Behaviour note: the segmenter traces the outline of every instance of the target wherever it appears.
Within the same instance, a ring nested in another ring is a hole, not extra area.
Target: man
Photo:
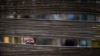
[[[24,37],[24,42],[25,44],[29,44],[36,45],[36,39],[32,37],[28,36],[26,37]]]

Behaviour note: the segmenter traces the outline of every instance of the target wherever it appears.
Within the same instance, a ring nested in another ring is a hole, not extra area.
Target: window
[[[19,41],[18,37],[13,37],[12,40],[13,43],[15,44],[19,43],[18,39]]]
[[[87,40],[80,40],[80,46],[87,46]]]
[[[37,44],[40,45],[52,45],[53,42],[51,41],[54,39],[42,38],[37,38]]]
[[[12,15],[8,15],[7,18],[13,19],[15,17]]]
[[[100,3],[100,0],[96,0],[96,3]]]
[[[2,36],[1,38],[0,36],[0,42],[3,42],[4,41]]]
[[[53,20],[61,20],[62,19],[61,14],[53,14],[52,16]]]
[[[23,17],[26,18],[37,19],[49,19],[49,16],[45,14],[41,15],[30,15],[27,17]]]
[[[69,20],[73,20],[75,16],[73,14],[69,14],[68,16],[67,14],[67,19]]]
[[[87,16],[87,21],[95,22],[96,20],[96,16],[92,15],[87,15],[88,17]]]
[[[11,43],[15,44],[20,43],[19,38],[17,37],[12,37],[6,36],[0,39],[0,42],[5,43]]]
[[[72,14],[68,14],[67,16],[67,20],[73,21],[74,20],[79,20],[79,16],[77,15]]]
[[[96,20],[96,16],[92,15],[82,15],[84,14],[80,15],[80,21],[88,21],[95,22]]]
[[[85,39],[80,39],[79,44],[81,46],[90,46],[91,44],[91,42],[90,44],[91,40]]]
[[[22,15],[21,18],[30,18],[30,16],[28,15]]]
[[[81,21],[87,21],[87,15],[81,15],[80,18]]]
[[[8,37],[4,37],[4,43],[10,43],[10,38]]]
[[[92,40],[92,46],[95,47],[100,47],[100,40]]]
[[[77,46],[77,41],[74,39],[66,39],[64,43],[63,42],[63,46]]]

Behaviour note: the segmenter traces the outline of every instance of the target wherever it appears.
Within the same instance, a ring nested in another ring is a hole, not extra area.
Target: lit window
[[[18,37],[13,37],[12,40],[13,43],[16,44],[19,42],[18,39]]]
[[[68,14],[67,16],[67,20],[71,20],[71,21],[75,20],[79,20],[79,16],[77,15],[72,14]]]
[[[9,43],[10,41],[9,37],[4,37],[4,43]]]
[[[10,15],[6,17],[9,18],[13,19],[15,17],[13,15]]]
[[[85,39],[80,39],[79,45],[82,46],[90,46],[91,44],[91,40]]]
[[[67,15],[68,20],[73,20],[75,16],[72,14],[68,14],[70,15]]]
[[[53,14],[53,19],[56,20],[61,20],[61,14]]]
[[[100,40],[92,40],[92,46],[95,47],[100,47]]]
[[[87,40],[80,40],[80,46],[87,46]]]

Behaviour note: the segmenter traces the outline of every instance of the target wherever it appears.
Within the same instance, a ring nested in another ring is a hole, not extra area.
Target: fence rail
[[[62,1],[58,0],[57,1],[55,0],[51,0],[43,1],[44,0],[39,1],[41,0],[37,1],[39,0],[34,1],[30,0],[26,1],[28,0],[24,0],[18,1],[20,0],[16,0],[12,1],[14,0],[9,1],[5,0],[6,1],[0,1],[0,13],[3,14],[1,13],[6,14],[16,12],[18,14],[37,14],[52,13],[71,13],[69,12],[73,13],[77,13],[90,14],[100,15],[100,4],[95,2],[88,2],[84,3],[80,2],[76,2],[63,0]]]
[[[100,52],[100,48],[96,47],[64,47],[50,46],[39,46],[27,45],[13,44],[8,44],[0,43],[0,55],[3,56],[10,56],[8,55],[12,56],[16,56],[14,55],[18,56],[16,55],[21,56],[34,56],[32,55],[41,56],[45,56],[43,55],[48,56],[57,56],[55,55],[60,56],[65,56],[67,55],[70,56],[68,55],[72,56],[76,56],[74,55],[78,56],[82,56],[80,55],[85,56],[95,56],[100,55],[99,50]]]
[[[98,33],[100,26],[99,28],[100,22],[84,22],[80,21],[82,22],[74,21],[58,21],[54,20],[56,21],[52,20],[31,20],[33,19],[26,20],[22,19],[16,20],[12,19],[14,20],[9,20],[9,19],[7,20],[1,20],[0,23],[0,34],[3,35],[8,35],[12,36],[10,35],[14,36],[13,35],[17,36],[15,35],[20,36],[25,36],[27,35],[41,37],[50,37],[48,38],[57,37],[55,38],[59,37],[58,38],[60,37],[65,38],[69,37],[70,38],[100,38],[95,36],[100,34],[99,31]]]

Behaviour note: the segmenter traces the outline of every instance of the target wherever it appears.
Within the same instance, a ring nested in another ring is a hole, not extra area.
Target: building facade
[[[100,46],[100,42],[99,38],[100,32],[99,33],[100,27],[100,7],[99,9],[100,4],[96,1],[88,0],[72,0],[68,1],[64,0],[57,0],[59,1],[53,0],[46,0],[48,1],[43,0],[39,1],[41,0],[0,0],[1,5],[0,8],[1,8],[0,15],[0,22],[1,30],[0,28],[1,37],[0,41],[5,43],[20,44],[24,44],[23,38],[26,36],[29,36],[37,38],[37,44],[40,45],[52,45],[63,46],[64,43],[68,40],[69,42],[73,42],[72,46]],[[66,46],[68,46],[67,43]]]

